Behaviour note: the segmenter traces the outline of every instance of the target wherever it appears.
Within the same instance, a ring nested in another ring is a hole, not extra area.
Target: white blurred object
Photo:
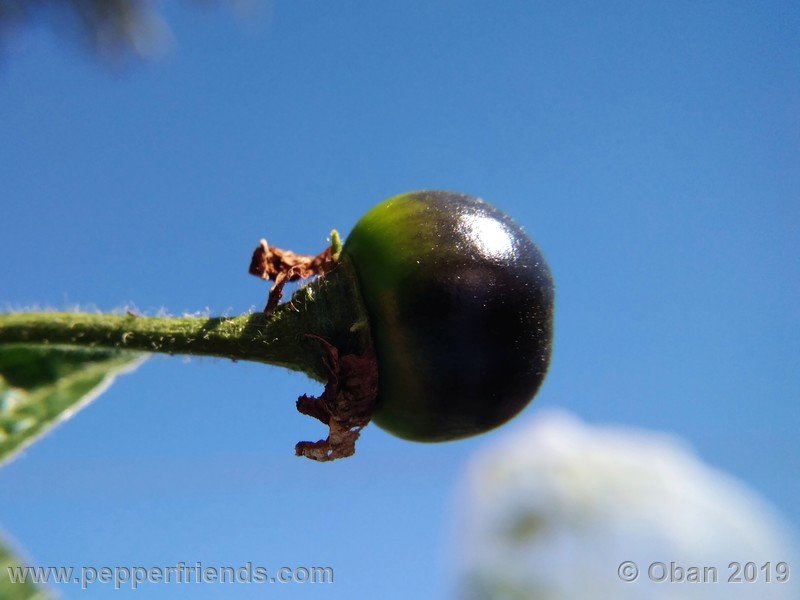
[[[663,434],[622,428],[589,426],[564,413],[545,414],[476,456],[459,495],[461,504],[456,525],[458,555],[458,598],[473,600],[696,599],[800,599],[800,565],[787,527],[767,504],[743,484],[701,462],[683,442]],[[758,580],[751,584],[753,565],[739,573],[743,583],[729,583],[733,562],[756,564]],[[785,583],[777,582],[783,561],[796,570]],[[633,560],[639,575],[632,583],[621,579],[633,576],[631,565],[619,566]],[[691,573],[707,583],[686,582]],[[713,572],[704,567],[716,567],[716,584]],[[764,582],[769,570],[772,583]]]

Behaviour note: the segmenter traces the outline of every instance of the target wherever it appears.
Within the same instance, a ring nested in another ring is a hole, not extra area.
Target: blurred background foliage
[[[163,54],[173,42],[172,30],[162,13],[160,3],[149,0],[0,0],[0,42],[7,43],[11,37],[19,34],[26,28],[43,24],[53,29],[55,33],[65,39],[70,38],[109,61],[114,62],[156,57]],[[259,0],[185,0],[187,4],[206,9],[222,6],[241,16],[252,17],[267,5]]]
[[[791,567],[798,564],[795,530],[761,495],[739,480],[703,462],[685,439],[670,433],[622,426],[588,424],[566,411],[543,410],[523,426],[510,428],[498,440],[473,455],[457,495],[452,554],[458,572],[456,597],[462,600],[591,600],[599,597],[620,600],[792,600],[798,597],[798,583],[791,580]],[[756,567],[742,583],[729,583],[727,578],[736,576],[731,561],[752,562]],[[638,573],[627,581],[618,571],[628,560],[637,565]],[[699,583],[687,583],[689,568],[700,567]],[[671,570],[667,576],[660,564]]]

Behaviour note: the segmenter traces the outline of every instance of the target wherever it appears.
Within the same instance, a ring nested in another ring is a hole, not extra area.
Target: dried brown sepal
[[[301,396],[296,403],[298,411],[319,420],[330,428],[327,439],[314,442],[299,442],[295,449],[296,455],[323,462],[351,456],[355,453],[355,444],[362,430],[368,423],[371,417],[377,392],[378,370],[374,353],[371,349],[363,355],[346,354],[340,355],[338,349],[320,337],[308,334],[321,344],[326,354],[325,364],[329,372],[329,377],[323,393],[320,397]]]
[[[273,280],[274,284],[270,291],[264,313],[268,315],[272,313],[278,305],[283,295],[283,289],[287,283],[324,274],[330,270],[334,264],[331,253],[331,247],[327,248],[316,256],[302,255],[271,246],[263,238],[253,253],[249,269],[249,273],[265,280]]]

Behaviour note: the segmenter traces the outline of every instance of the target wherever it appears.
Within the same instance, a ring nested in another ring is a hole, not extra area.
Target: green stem
[[[230,317],[199,318],[195,317],[144,317],[124,315],[49,312],[0,314],[0,344],[73,346],[123,349],[135,351],[208,356],[266,363],[304,372],[315,379],[324,380],[327,375],[320,344],[308,334],[321,337],[345,351],[359,353],[367,344],[369,333],[363,305],[350,264],[343,261],[334,271],[297,291],[289,302],[283,304],[270,316],[259,313]]]
[[[286,365],[296,362],[293,344],[278,343],[291,333],[291,322],[280,314],[268,319],[259,314],[245,315],[232,318],[161,318],[79,313],[22,313],[0,315],[0,343],[42,344],[112,348],[149,352],[211,356],[234,359],[241,359]]]

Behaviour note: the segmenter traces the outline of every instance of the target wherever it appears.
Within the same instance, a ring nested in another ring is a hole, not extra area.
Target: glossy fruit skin
[[[369,318],[378,364],[378,393],[373,422],[401,438],[419,441],[446,441],[475,435],[499,426],[520,412],[533,398],[547,373],[552,347],[554,287],[550,271],[538,248],[506,214],[477,198],[452,192],[424,191],[394,197],[373,208],[356,225],[343,247],[353,264]]]

